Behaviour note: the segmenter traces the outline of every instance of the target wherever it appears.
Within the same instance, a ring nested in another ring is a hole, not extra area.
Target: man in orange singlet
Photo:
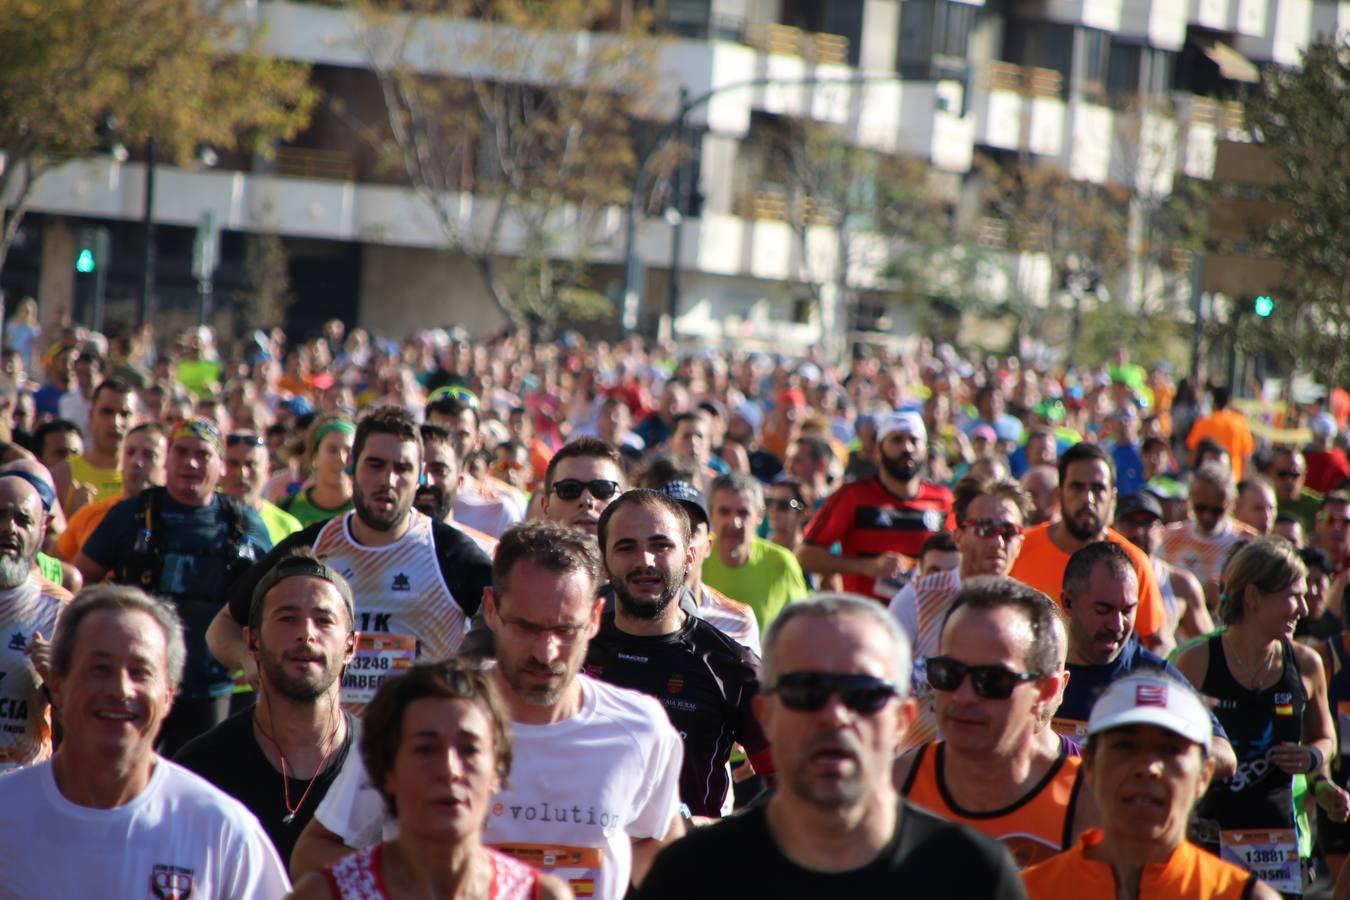
[[[966,580],[953,601],[942,630],[938,655],[928,658],[926,668],[942,740],[921,746],[899,758],[895,772],[896,782],[911,801],[947,819],[963,823],[1003,842],[1023,869],[1067,848],[1091,816],[1080,802],[1079,759],[1065,743],[1038,739],[1038,731],[1058,704],[1065,673],[1060,663],[1055,620],[1061,615],[1058,606],[1045,595],[1009,578],[990,576]]]

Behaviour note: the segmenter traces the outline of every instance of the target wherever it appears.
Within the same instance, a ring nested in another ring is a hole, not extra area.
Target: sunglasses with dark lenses
[[[796,499],[776,498],[768,498],[765,502],[766,508],[772,510],[802,510],[804,507],[802,503]]]
[[[583,490],[587,490],[596,500],[607,500],[614,496],[619,489],[619,484],[611,480],[598,479],[587,481],[583,481],[575,479],[565,479],[554,483],[552,489],[561,500],[574,500],[579,498]]]
[[[998,665],[970,666],[948,657],[939,656],[926,659],[926,671],[928,682],[934,689],[946,692],[956,691],[969,673],[974,691],[981,698],[999,700],[1009,698],[1018,684],[1040,678],[1038,673],[1018,673]]]
[[[965,522],[962,527],[970,530],[977,536],[983,538],[989,538],[996,535],[1002,538],[1006,543],[1023,534],[1023,527],[1015,523],[1009,522],[999,522],[989,519],[978,519]]]
[[[232,447],[240,445],[245,445],[255,447],[261,447],[265,445],[265,439],[261,435],[250,433],[232,433],[227,436],[226,443],[228,447]]]
[[[899,696],[899,689],[891,682],[867,675],[796,672],[782,675],[775,683],[764,688],[764,694],[776,694],[784,706],[796,711],[811,712],[822,710],[832,694],[837,694],[842,704],[852,711],[864,715],[871,715],[880,711],[893,698]]]
[[[1275,473],[1278,478],[1287,480],[1296,479],[1304,475],[1304,471],[1294,470],[1280,470]]]

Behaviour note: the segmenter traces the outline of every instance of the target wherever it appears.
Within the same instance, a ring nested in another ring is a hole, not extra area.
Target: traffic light
[[[96,262],[94,254],[91,249],[86,247],[81,249],[76,260],[76,271],[82,274],[88,274],[94,272],[96,267]]]
[[[1267,294],[1256,296],[1253,307],[1254,313],[1259,317],[1265,318],[1271,316],[1275,306],[1275,302],[1273,297]]]

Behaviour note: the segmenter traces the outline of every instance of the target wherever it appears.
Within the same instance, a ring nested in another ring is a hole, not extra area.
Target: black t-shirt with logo
[[[663,636],[638,636],[619,631],[611,611],[605,615],[599,632],[589,645],[585,666],[587,673],[605,682],[643,692],[659,700],[685,743],[680,783],[681,798],[693,815],[718,817],[731,782],[725,768],[734,742],[740,744],[759,773],[772,768],[766,740],[750,706],[759,685],[759,660],[754,654],[702,619],[688,615],[678,631]]]

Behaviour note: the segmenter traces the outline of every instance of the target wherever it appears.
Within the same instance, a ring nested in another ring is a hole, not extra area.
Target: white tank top
[[[357,655],[343,676],[342,699],[347,707],[358,713],[371,698],[382,680],[410,666],[415,658],[441,660],[457,652],[466,631],[467,617],[444,580],[435,549],[431,518],[414,510],[408,531],[396,543],[375,547],[357,544],[350,535],[350,512],[325,523],[314,545],[314,553],[345,576],[352,590],[356,615],[356,629],[360,634]]]

